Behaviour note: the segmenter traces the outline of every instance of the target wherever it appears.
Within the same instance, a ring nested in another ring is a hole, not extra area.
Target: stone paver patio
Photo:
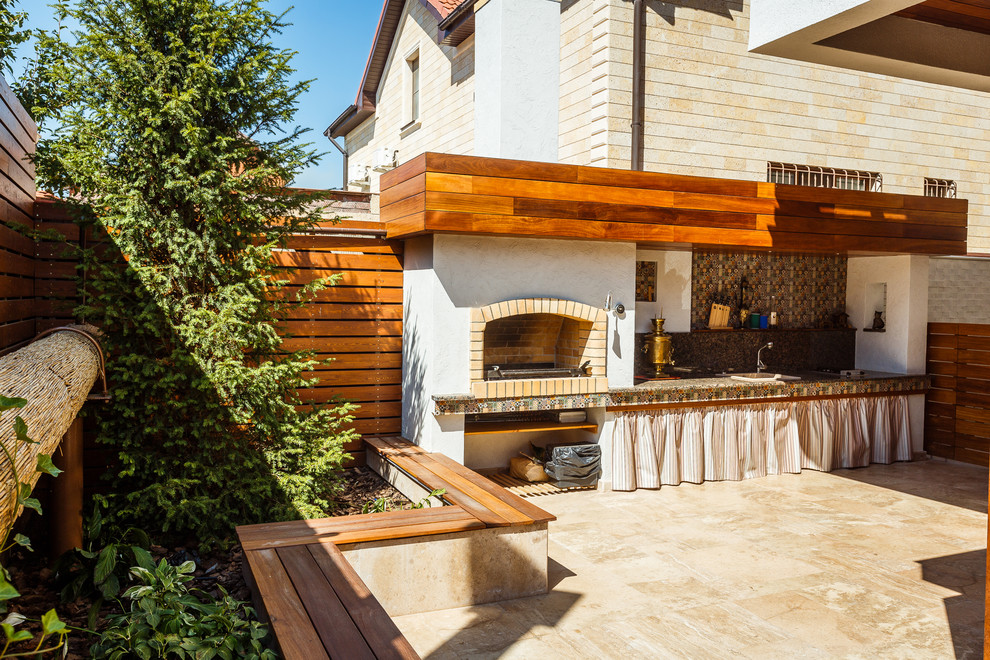
[[[825,473],[810,472],[737,482],[718,482],[633,492],[577,492],[534,499],[537,504],[559,517],[550,527],[550,593],[544,596],[394,618],[398,626],[424,658],[867,658],[982,658],[987,508],[987,469],[934,460]]]

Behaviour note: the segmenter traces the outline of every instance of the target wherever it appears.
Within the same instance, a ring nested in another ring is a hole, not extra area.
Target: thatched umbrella
[[[83,405],[98,376],[103,374],[103,357],[95,337],[98,332],[93,326],[69,326],[46,332],[30,344],[0,358],[0,394],[7,397],[27,399],[25,407],[4,412],[0,418],[0,440],[12,457],[17,444],[16,462],[18,475],[33,487],[40,475],[35,471],[38,454],[52,455]],[[0,483],[3,489],[0,493],[0,524],[3,530],[9,529],[18,514],[10,496],[13,474],[9,460],[0,454]],[[14,421],[18,415],[27,423],[28,434],[37,444],[26,445],[15,438]]]

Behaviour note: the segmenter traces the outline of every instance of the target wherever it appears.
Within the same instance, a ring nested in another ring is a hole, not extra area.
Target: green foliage
[[[284,187],[315,156],[296,130],[283,132],[307,83],[289,84],[291,52],[275,49],[269,38],[285,25],[258,0],[80,0],[55,5],[62,18],[80,26],[71,39],[62,34],[38,34],[37,57],[19,94],[46,130],[35,157],[40,187],[52,191],[73,209],[81,224],[96,226],[121,258],[113,259],[98,245],[85,259],[86,304],[77,312],[102,329],[113,402],[100,408],[100,441],[114,446],[121,460],[111,499],[110,525],[161,529],[171,538],[196,537],[203,545],[228,538],[235,524],[328,515],[344,444],[355,435],[342,429],[353,406],[339,404],[301,410],[296,389],[308,383],[302,375],[314,366],[309,353],[285,353],[277,330],[300,291],[274,263],[273,254],[291,234],[311,227],[320,217],[320,196]]]
[[[225,593],[217,602],[202,602],[187,588],[195,566],[191,561],[174,568],[164,560],[150,569],[139,567],[132,568],[132,574],[141,584],[129,588],[123,596],[131,600],[128,613],[110,616],[100,639],[90,650],[92,658],[140,658],[146,660],[153,658],[195,658],[199,660],[214,658],[258,658],[274,660],[277,656],[263,645],[268,630],[261,624],[251,620],[254,611]]]
[[[29,38],[29,32],[21,29],[27,17],[27,13],[22,11],[15,11],[16,1],[12,0],[0,0],[0,74],[5,68],[8,73],[12,73],[12,63],[15,48]]]
[[[63,602],[71,602],[83,597],[92,602],[88,615],[88,627],[94,630],[99,611],[106,600],[118,598],[132,566],[153,570],[155,566],[150,550],[151,542],[146,532],[137,528],[129,528],[101,548],[97,545],[104,536],[102,510],[106,505],[103,498],[97,497],[93,513],[89,519],[85,530],[86,548],[77,548],[67,552],[57,559],[54,566],[56,583],[60,589],[60,597]]]
[[[33,641],[34,635],[30,632],[16,627],[28,620],[18,613],[10,613],[0,624],[4,633],[3,647],[0,651],[0,659],[53,652],[64,647],[69,629],[59,620],[55,610],[49,610],[41,618],[41,632],[31,651],[18,653],[11,650],[10,646]],[[27,425],[18,415],[13,422],[14,442],[12,448],[0,442],[0,448],[12,474],[12,479],[4,482],[5,493],[0,494],[7,498],[7,507],[14,515],[21,507],[30,508],[41,514],[40,502],[30,497],[31,485],[28,476],[20,474],[17,464],[17,458],[22,448],[37,443],[29,437]],[[0,611],[6,612],[10,602],[21,596],[10,582],[10,575],[4,565],[0,562]],[[32,550],[30,540],[19,533],[10,539],[11,528],[4,528],[0,537],[0,556],[16,545]],[[38,454],[36,472],[56,476],[61,472],[51,462],[51,456]],[[10,398],[0,395],[0,413],[22,408],[27,405],[27,400],[20,398]],[[46,647],[44,642],[53,636],[55,640]]]
[[[447,493],[445,488],[432,490],[430,494],[418,502],[408,504],[400,508],[400,510],[408,510],[432,507],[432,499],[436,498],[438,500]],[[383,496],[375,500],[365,503],[362,507],[362,514],[373,513],[380,513],[388,511],[393,508],[388,499]]]

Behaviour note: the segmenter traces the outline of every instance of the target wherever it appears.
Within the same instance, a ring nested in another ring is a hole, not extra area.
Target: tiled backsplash
[[[822,328],[832,314],[845,309],[847,270],[847,259],[843,256],[825,256],[695,251],[692,262],[692,298],[691,329],[702,329],[707,327],[711,303],[720,290],[733,309],[732,321],[738,326],[739,283],[743,275],[748,281],[746,304],[750,311],[764,313],[776,310],[781,328]]]
[[[738,371],[755,371],[758,349],[769,341],[774,343],[773,348],[763,351],[763,359],[769,370],[813,370],[821,368],[850,369],[855,367],[856,331],[852,329],[838,330],[747,330],[677,333],[670,333],[673,350],[673,358],[677,367],[694,368],[703,372]],[[637,333],[636,376],[650,375],[652,368],[647,362],[643,349],[648,333]]]

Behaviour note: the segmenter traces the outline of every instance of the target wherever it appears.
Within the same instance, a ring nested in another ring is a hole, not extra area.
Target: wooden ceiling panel
[[[927,1],[896,13],[895,15],[948,27],[986,34],[990,34],[990,0],[927,0]]]

